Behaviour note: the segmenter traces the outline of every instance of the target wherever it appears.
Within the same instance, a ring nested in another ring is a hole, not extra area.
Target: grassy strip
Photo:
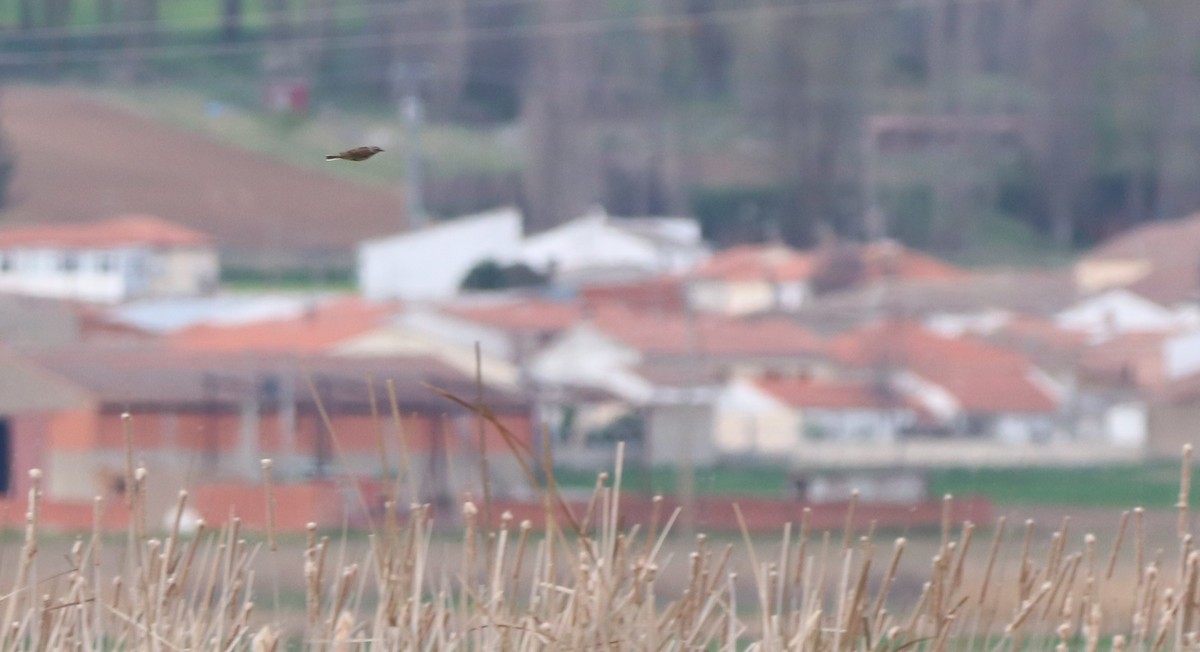
[[[1079,468],[950,469],[934,471],[929,475],[931,495],[983,495],[1000,504],[1044,504],[1105,507],[1126,507],[1132,504],[1166,508],[1174,505],[1178,497],[1178,467],[1163,462],[1143,465]],[[1200,499],[1200,490],[1192,486],[1190,493],[1192,501]]]
[[[1178,467],[1169,463],[1152,463],[1143,465],[1079,468],[942,469],[929,472],[929,492],[933,497],[948,494],[960,496],[982,495],[1001,505],[1052,505],[1125,508],[1132,504],[1168,508],[1174,505],[1178,497]],[[792,488],[786,469],[779,467],[713,467],[696,470],[696,491],[702,495],[734,495],[772,497],[788,495]],[[676,491],[678,474],[674,468],[628,467],[624,486],[633,491],[672,493]],[[556,471],[559,486],[573,490],[590,490],[595,486],[594,472],[561,468]],[[1200,503],[1200,487],[1193,486],[1190,491],[1191,499]]]
[[[702,495],[733,495],[763,497],[778,497],[789,493],[790,485],[787,470],[779,467],[714,467],[695,470],[695,491]],[[653,468],[629,466],[625,470],[624,486],[631,491],[671,494],[678,490],[678,471],[669,467],[657,467]],[[555,471],[557,484],[564,489],[591,491],[595,484],[595,472],[561,468]]]

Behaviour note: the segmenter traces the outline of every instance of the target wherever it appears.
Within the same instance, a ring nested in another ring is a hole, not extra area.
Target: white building
[[[1173,332],[1189,327],[1191,321],[1186,314],[1173,310],[1125,289],[1118,288],[1109,290],[1088,298],[1055,315],[1054,322],[1062,329],[1083,332],[1098,340],[1129,333]]]
[[[375,300],[395,298],[410,299],[444,299],[456,295],[463,279],[476,264],[488,259],[508,263],[516,258],[521,245],[522,221],[521,214],[513,208],[504,208],[432,225],[418,230],[367,241],[360,245],[357,258],[359,288],[365,298]]]
[[[522,237],[522,216],[516,209],[506,208],[448,221],[415,231],[364,242],[358,251],[358,277],[361,291],[367,299],[402,298],[412,300],[448,299],[457,295],[462,280],[474,266],[489,259],[501,264],[521,263],[566,283],[636,279],[685,272],[707,258],[710,252],[703,243],[698,224],[690,218],[666,217],[623,218],[608,216],[599,208],[577,219],[535,235]]]
[[[216,288],[219,276],[218,255],[211,237],[149,215],[127,215],[84,224],[11,226],[0,230],[0,291],[35,296],[112,303],[143,297],[188,296],[207,294]]]
[[[666,274],[682,274],[708,258],[710,253],[702,240],[698,223],[691,218],[669,217],[628,218],[609,216],[598,206],[584,216],[524,239],[519,257],[520,261],[541,272],[553,274],[556,279],[568,283],[581,281],[592,282],[633,279]]]

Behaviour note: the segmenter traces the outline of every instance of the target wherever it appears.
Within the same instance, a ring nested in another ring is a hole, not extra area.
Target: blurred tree
[[[334,32],[334,0],[305,0],[303,7],[303,26],[306,43],[304,47],[305,57],[305,68],[315,76],[329,64],[329,40]]]
[[[12,184],[16,170],[16,155],[12,143],[4,132],[0,129],[0,210],[11,207],[13,198],[11,192]]]
[[[459,107],[459,113],[472,120],[486,119],[508,121],[515,119],[520,109],[522,82],[527,72],[526,48],[522,39],[485,39],[467,39],[467,59],[464,65],[464,96],[466,106]],[[525,6],[515,3],[499,3],[488,0],[467,0],[465,5],[466,19],[464,30],[517,30],[527,27]]]
[[[466,0],[443,0],[437,3],[424,3],[419,0],[410,0],[400,6],[404,11],[396,15],[394,33],[395,37],[392,56],[394,61],[409,64],[428,64],[433,73],[427,83],[427,101],[433,115],[443,116],[449,114],[460,99],[465,84],[467,55],[468,56]]]
[[[64,45],[66,41],[64,30],[70,25],[72,14],[72,0],[45,0],[44,13],[44,21],[46,26],[52,29],[50,41],[50,55],[47,59],[46,63],[51,73],[55,72],[62,63]]]
[[[1179,217],[1200,209],[1200,114],[1197,109],[1200,104],[1200,34],[1196,29],[1200,16],[1200,3],[1171,0],[1149,0],[1144,4],[1155,27],[1156,61],[1156,79],[1160,80],[1156,95],[1161,105],[1159,127],[1161,135],[1158,139],[1158,207],[1162,217]]]
[[[21,31],[28,31],[35,25],[34,6],[33,0],[18,0],[18,26]]]
[[[529,40],[529,74],[524,91],[521,116],[529,159],[524,173],[526,232],[535,233],[580,215],[590,206],[602,201],[603,177],[599,138],[596,128],[596,102],[602,75],[599,36],[593,32],[574,33],[565,29],[565,25],[601,18],[604,4],[582,0],[537,0],[532,7],[532,20],[538,29],[537,36]]]
[[[1038,103],[1031,117],[1035,134],[1032,140],[1040,171],[1046,181],[1050,232],[1056,243],[1067,247],[1075,241],[1078,207],[1095,159],[1093,132],[1097,92],[1097,77],[1102,51],[1102,35],[1091,0],[1059,0],[1055,2],[1041,2],[1033,4],[1030,78],[1038,93]]]
[[[542,286],[547,282],[546,276],[523,264],[504,265],[489,259],[479,263],[470,270],[460,283],[460,289],[464,290],[487,291],[492,291],[516,288],[524,288]]]
[[[783,237],[793,245],[811,244],[819,224],[834,224],[861,212],[857,198],[846,203],[843,191],[859,180],[859,133],[865,112],[873,50],[865,41],[872,16],[870,12],[832,12],[828,15],[812,14],[803,9],[818,6],[810,0],[778,3],[762,0],[754,6],[770,9],[789,8],[793,11],[764,12],[762,19],[748,24],[740,37],[739,92],[744,118],[758,129],[772,151],[779,180],[785,186],[784,213],[787,217],[780,225]]]
[[[218,0],[220,8],[220,35],[223,42],[229,43],[239,40],[242,34],[243,22],[243,0]]]

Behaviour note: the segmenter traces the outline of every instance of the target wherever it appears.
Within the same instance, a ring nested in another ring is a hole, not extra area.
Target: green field
[[[773,497],[788,495],[789,482],[786,470],[780,467],[717,467],[697,469],[694,476],[694,486],[697,493],[704,495],[731,495]],[[664,467],[650,469],[631,466],[627,463],[621,489],[628,491],[669,494],[677,493],[679,475],[676,469]],[[555,472],[557,482],[565,489],[590,490],[596,483],[596,472],[560,469]]]
[[[932,495],[984,495],[999,504],[1016,505],[1063,505],[1126,508],[1137,506],[1152,508],[1169,508],[1177,502],[1179,490],[1180,470],[1178,464],[1154,463],[1156,464],[1086,468],[957,469],[937,471],[930,476],[930,491]],[[1189,500],[1194,504],[1200,499],[1200,487],[1192,484]]]
[[[938,497],[948,493],[957,496],[981,495],[1000,505],[1051,505],[1126,508],[1141,506],[1149,508],[1171,508],[1178,499],[1179,466],[1168,462],[1143,465],[1082,468],[950,469],[934,471],[929,476],[929,495]],[[780,467],[716,467],[695,470],[695,491],[703,495],[733,495],[775,497],[790,495],[790,485],[786,470]],[[678,490],[678,472],[670,468],[647,469],[627,466],[623,486],[625,490],[672,494]],[[555,472],[561,486],[570,489],[589,489],[595,484],[595,473],[562,469]],[[1200,486],[1192,484],[1191,503],[1200,505]]]

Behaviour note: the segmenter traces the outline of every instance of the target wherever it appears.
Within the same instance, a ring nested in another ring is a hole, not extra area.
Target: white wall
[[[842,409],[834,410],[814,408],[802,409],[803,419],[803,427],[806,438],[813,438],[818,431],[824,434],[823,440],[854,442],[892,442],[897,440],[897,425],[902,420],[911,421],[912,414],[895,414],[882,410],[858,409]]]
[[[0,290],[42,297],[67,298],[109,303],[127,299],[139,287],[145,284],[144,278],[135,278],[139,271],[145,273],[145,251],[134,249],[126,249],[106,251],[66,251],[47,249],[21,249],[8,251],[6,257],[10,264],[0,272]],[[68,255],[75,261],[73,268],[65,268],[62,263]],[[100,265],[101,257],[107,262],[105,268]]]
[[[720,452],[727,454],[761,454],[770,452],[791,454],[799,440],[802,426],[797,413],[755,387],[751,382],[739,379],[731,382],[717,399],[714,432],[714,441]]]
[[[521,215],[514,209],[506,208],[474,216],[469,216],[399,235],[365,242],[359,246],[357,265],[360,292],[368,299],[444,299],[457,295],[459,285],[470,269],[483,260],[492,259],[505,264],[515,260],[521,244]]]
[[[151,276],[149,294],[155,296],[193,296],[207,294],[215,290],[219,282],[220,268],[218,254],[214,248],[185,248],[162,250],[154,253],[150,264],[155,273]]]
[[[662,218],[658,229],[648,227],[659,218],[632,219],[628,228],[622,226],[624,218],[610,218],[602,212],[595,212],[526,239],[521,250],[520,259],[532,268],[542,271],[554,269],[557,274],[568,279],[603,274],[602,278],[620,278],[619,274],[644,275],[685,272],[706,258],[710,254],[698,237],[699,231],[695,228],[696,242],[688,242],[685,237],[691,230],[678,228],[679,218]],[[664,232],[685,231],[674,239],[652,236],[657,229]]]
[[[1055,315],[1055,323],[1061,328],[1088,333],[1098,338],[1133,332],[1164,332],[1176,329],[1182,324],[1179,316],[1172,310],[1123,289],[1115,289],[1085,300]]]
[[[201,294],[214,288],[219,276],[219,263],[215,248],[195,248],[154,250],[142,247],[125,247],[117,249],[91,250],[19,249],[5,252],[7,267],[0,270],[0,290],[44,297],[74,299],[106,303],[114,303],[146,296],[185,296]]]
[[[571,385],[604,389],[614,393],[631,402],[639,404],[649,400],[653,393],[653,386],[630,371],[641,361],[641,354],[609,337],[590,324],[582,323],[569,329],[532,357],[528,370],[535,381],[548,385]]]
[[[763,281],[726,281],[718,279],[697,279],[688,284],[688,300],[691,306],[700,311],[720,313],[730,315],[747,315],[772,309],[777,306],[783,310],[796,310],[805,303],[809,295],[808,285],[801,282],[791,282],[774,284]]]
[[[1200,373],[1200,330],[1175,336],[1164,341],[1162,350],[1165,376],[1170,379],[1176,379]]]

